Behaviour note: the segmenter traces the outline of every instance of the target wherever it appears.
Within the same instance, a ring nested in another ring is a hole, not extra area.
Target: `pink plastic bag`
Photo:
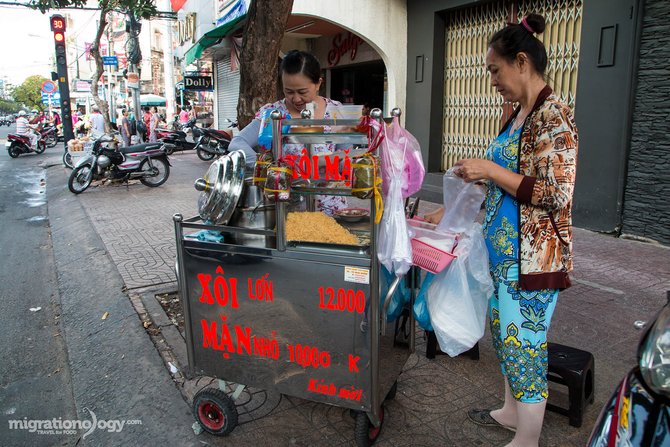
[[[382,142],[382,174],[383,180],[382,187],[384,195],[387,195],[391,178],[400,175],[402,179],[402,184],[401,193],[403,198],[407,198],[421,189],[422,184],[425,174],[425,169],[423,163],[419,144],[415,137],[400,125],[398,117],[394,117],[391,125],[385,127],[385,137]]]

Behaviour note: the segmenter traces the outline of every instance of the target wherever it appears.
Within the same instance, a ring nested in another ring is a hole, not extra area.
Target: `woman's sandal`
[[[481,410],[468,410],[468,418],[476,424],[488,427],[497,427],[506,429],[513,432],[516,432],[516,428],[502,424],[500,423],[491,416],[491,410],[487,409]]]

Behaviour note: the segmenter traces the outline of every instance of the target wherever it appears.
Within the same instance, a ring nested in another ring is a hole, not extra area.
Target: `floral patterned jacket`
[[[519,243],[520,265],[519,288],[526,290],[534,290],[546,288],[565,289],[571,285],[568,272],[572,271],[572,201],[575,182],[578,145],[578,134],[572,111],[553,94],[551,88],[547,86],[540,93],[532,111],[526,119],[520,138],[519,173],[524,176],[515,196],[519,204]],[[510,120],[519,112],[517,108]]]

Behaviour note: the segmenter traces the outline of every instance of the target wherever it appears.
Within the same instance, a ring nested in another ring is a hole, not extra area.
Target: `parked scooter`
[[[43,137],[38,140],[36,149],[31,147],[31,140],[29,136],[14,134],[9,134],[7,142],[5,144],[7,150],[10,157],[17,158],[19,155],[33,152],[40,154],[44,152],[46,148],[46,143]]]
[[[670,445],[670,291],[668,291],[666,304],[645,332],[638,346],[638,365],[631,370],[619,385],[604,407],[590,436],[587,447],[608,447],[621,446],[634,447],[665,446]],[[635,327],[644,328],[645,322],[638,322]]]
[[[197,143],[194,137],[194,133],[193,129],[195,125],[195,120],[192,119],[182,125],[180,130],[168,131],[157,136],[165,145],[166,154],[170,155],[177,150],[183,151],[184,150],[190,150],[194,149]]]
[[[90,185],[93,179],[107,178],[126,181],[132,179],[139,179],[142,184],[151,187],[157,187],[163,184],[169,178],[170,164],[162,143],[146,143],[120,148],[108,147],[104,145],[114,140],[114,136],[104,135],[95,141],[91,154],[85,156],[78,161],[69,178],[68,185],[71,192],[78,194],[86,190]]]
[[[194,125],[192,130],[194,136],[197,140],[195,148],[199,158],[204,161],[210,161],[216,157],[227,154],[228,152],[228,147],[232,138],[232,132],[212,129],[201,128]],[[237,123],[233,122],[231,128],[237,127]]]

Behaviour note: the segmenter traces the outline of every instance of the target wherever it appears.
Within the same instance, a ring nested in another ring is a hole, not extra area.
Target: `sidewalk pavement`
[[[595,357],[595,404],[588,406],[581,429],[569,426],[567,418],[547,411],[541,444],[545,446],[583,446],[605,401],[626,372],[634,365],[639,332],[632,327],[635,320],[650,320],[665,302],[665,292],[670,289],[670,249],[664,246],[617,238],[576,228],[574,234],[575,264],[573,287],[561,293],[548,340],[590,351]],[[203,175],[208,166],[191,152],[171,156],[172,168],[170,179],[160,188],[148,188],[142,185],[102,186],[88,190],[72,200],[81,205],[106,250],[91,251],[93,265],[99,257],[114,263],[131,297],[139,296],[160,333],[154,340],[164,358],[176,359],[181,370],[185,365],[185,343],[155,300],[155,293],[177,289],[174,273],[175,249],[172,215],[178,212],[189,218],[196,215],[197,192],[192,187],[194,179]],[[409,359],[399,379],[397,397],[386,405],[386,418],[377,446],[503,446],[512,436],[504,430],[477,426],[467,421],[466,410],[475,407],[494,407],[502,403],[503,385],[488,332],[480,343],[480,360],[439,356],[433,360],[426,359],[423,332],[417,330],[417,350]],[[232,434],[221,439],[201,433],[196,439],[205,444],[245,446],[270,445],[353,445],[353,422],[347,410],[252,389],[236,401],[246,416]],[[186,444],[192,420],[188,416],[191,395],[212,380],[185,382],[182,391],[188,403],[181,401],[175,419],[160,417],[172,444]],[[112,366],[119,371],[114,383],[121,389],[129,381],[164,385],[170,374],[156,360],[146,364],[139,377],[122,372],[117,358],[101,355],[96,360],[100,370]],[[148,339],[135,330],[120,342],[108,337],[106,343],[119,345],[116,350],[132,356],[138,342],[145,350]],[[62,191],[63,174],[60,167],[51,167],[48,188]],[[95,299],[120,299],[120,284],[113,284],[97,292]],[[565,403],[567,399],[564,387],[551,385],[550,402]],[[67,304],[68,296],[62,296],[64,318],[77,307]],[[91,330],[88,334],[93,345],[103,333]],[[420,215],[434,208],[436,204],[424,203],[420,209]],[[146,417],[155,418],[155,410],[146,406]],[[75,203],[60,211],[62,219]],[[174,380],[181,385],[181,374],[175,373]],[[73,324],[71,331],[82,330]],[[53,207],[50,194],[50,214]]]

